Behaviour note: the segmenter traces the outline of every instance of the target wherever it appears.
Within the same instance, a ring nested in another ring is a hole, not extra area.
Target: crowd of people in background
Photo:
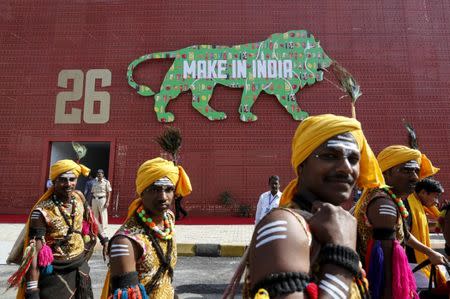
[[[436,265],[448,265],[447,257],[431,249],[428,216],[439,222],[447,242],[445,254],[450,255],[450,215],[446,206],[441,213],[436,206],[440,196],[444,191],[440,183],[432,178],[440,170],[419,150],[397,145],[388,146],[376,156],[368,144],[360,124],[356,119],[332,115],[311,116],[301,122],[293,136],[291,163],[296,176],[281,192],[280,177],[271,175],[268,182],[270,190],[261,194],[257,204],[253,237],[232,281],[223,298],[232,298],[245,272],[243,298],[419,298],[416,280],[409,263],[422,264],[421,272],[427,282]],[[9,279],[10,285],[19,287],[18,298],[53,298],[57,293],[59,298],[93,298],[88,263],[97,239],[102,243],[104,255],[110,260],[101,298],[172,298],[177,297],[171,283],[177,260],[174,225],[176,220],[188,216],[180,201],[192,191],[190,180],[183,168],[171,159],[155,158],[141,164],[137,171],[135,185],[137,198],[130,203],[126,220],[109,240],[103,231],[108,225],[107,210],[111,201],[112,188],[102,169],[97,169],[96,178],[90,176],[83,193],[75,189],[79,175],[88,176],[89,168],[70,160],[60,160],[51,166],[47,190],[36,202],[30,213],[23,238],[23,247],[19,270]],[[444,272],[437,270],[437,284],[433,286],[448,297],[447,278]],[[347,201],[356,201],[350,213],[341,206]],[[176,215],[169,210],[175,200]]]

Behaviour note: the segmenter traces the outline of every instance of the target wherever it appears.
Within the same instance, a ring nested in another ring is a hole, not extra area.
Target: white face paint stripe
[[[113,244],[112,243],[111,248],[118,248],[116,247],[123,248],[128,248],[128,245],[126,244]]]
[[[352,150],[358,150],[358,147],[356,143],[352,142],[335,140],[329,140],[326,146],[329,147],[335,148],[337,147]]]
[[[330,280],[334,282],[340,286],[341,288],[347,292],[349,291],[349,289],[348,285],[347,285],[337,277],[335,275],[327,273],[325,273],[325,277]]]
[[[283,232],[287,231],[287,228],[282,226],[277,226],[279,227],[274,227],[266,230],[264,231],[260,234],[258,234],[256,240],[258,240],[263,237],[267,235],[272,234],[278,232]]]
[[[417,161],[413,160],[406,162],[403,167],[406,168],[419,168],[420,170],[420,167]]]
[[[286,239],[287,237],[287,235],[274,235],[260,241],[256,244],[256,248],[257,248],[265,244],[275,240],[282,239]]]
[[[345,294],[338,288],[334,285],[325,280],[321,280],[320,286],[322,286],[329,290],[333,293],[339,297],[337,298],[345,299],[347,298],[346,294]]]
[[[384,212],[380,212],[380,215],[387,215],[395,217],[397,217],[397,214],[396,213]]]
[[[282,225],[286,225],[287,223],[287,221],[283,220],[277,220],[279,221],[274,221],[267,224],[260,228],[257,232],[257,234],[259,234],[264,230],[274,226]]]
[[[340,297],[330,289],[323,284],[321,282],[319,285],[319,288],[323,290],[327,293],[334,299],[346,299]]]
[[[130,256],[130,254],[128,253],[116,253],[118,254],[113,254],[109,256],[112,258],[122,256]]]

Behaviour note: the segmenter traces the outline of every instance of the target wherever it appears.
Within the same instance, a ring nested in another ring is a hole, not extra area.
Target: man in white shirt
[[[274,175],[269,178],[269,182],[270,190],[260,195],[257,207],[255,219],[255,225],[268,213],[274,208],[278,207],[283,192],[279,192],[280,188],[279,176]]]
[[[102,169],[98,169],[97,174],[97,178],[94,182],[92,186],[92,208],[95,217],[102,226],[103,230],[107,228],[108,224],[108,217],[107,208],[109,207],[111,195],[112,190],[110,182],[104,177],[104,172]]]

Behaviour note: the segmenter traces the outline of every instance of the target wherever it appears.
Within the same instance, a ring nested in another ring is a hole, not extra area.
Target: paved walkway
[[[241,256],[249,243],[253,232],[254,225],[176,225],[176,235],[178,254],[182,256]],[[22,224],[10,224],[0,223],[0,264],[5,264],[7,256],[24,225]],[[433,248],[442,250],[445,244],[442,234],[431,234],[431,242]],[[120,225],[110,225],[106,231],[107,235],[111,237]]]
[[[244,249],[250,242],[254,226],[252,225],[176,225],[176,238],[178,246],[179,254],[188,256],[197,255],[220,256],[239,256],[243,254]],[[0,264],[5,264],[7,256],[24,225],[22,224],[10,224],[0,223]],[[120,225],[111,225],[106,229],[106,234],[111,237]]]

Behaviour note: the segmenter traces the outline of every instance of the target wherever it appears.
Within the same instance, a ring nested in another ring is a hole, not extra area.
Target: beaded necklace
[[[144,223],[154,232],[159,239],[168,240],[172,239],[172,238],[174,234],[174,224],[170,217],[169,217],[167,212],[163,214],[164,231],[161,230],[152,219],[152,218],[147,215],[145,210],[144,210],[143,206],[142,206],[137,209],[137,214],[142,221]]]
[[[397,205],[399,209],[401,215],[404,219],[408,218],[409,214],[406,208],[405,207],[402,199],[397,197],[389,188],[385,187],[382,189],[386,192],[387,192]]]
[[[65,209],[61,208],[61,207],[64,203],[64,202],[60,200],[53,193],[52,200],[53,202],[57,207],[67,226],[68,226],[68,230],[67,235],[69,235],[73,233],[74,232],[74,228],[76,212],[76,199],[72,194],[70,204],[71,202],[72,207],[70,215],[69,214],[70,218],[69,218]]]

